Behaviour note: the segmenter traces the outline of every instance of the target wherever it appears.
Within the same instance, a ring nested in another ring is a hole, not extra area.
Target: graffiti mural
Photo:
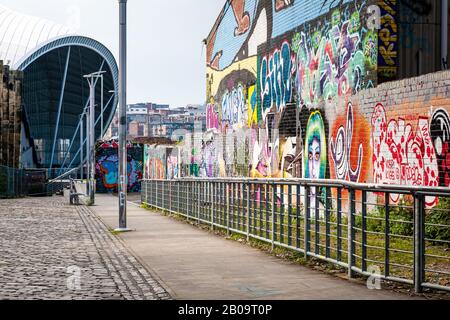
[[[96,191],[99,193],[116,193],[118,188],[118,167],[119,163],[118,154],[118,147],[117,142],[114,141],[110,143],[102,143],[97,146],[96,157]],[[127,149],[128,154],[127,167],[127,172],[128,192],[140,192],[141,188],[140,180],[143,178],[143,147],[140,145],[133,144],[128,144]]]
[[[207,72],[206,98],[207,132],[198,137],[189,137],[182,149],[183,161],[178,170],[185,176],[204,177],[299,178],[314,179],[333,179],[361,183],[392,184],[426,186],[450,186],[450,92],[448,88],[449,75],[443,74],[380,85],[387,80],[395,80],[399,72],[399,47],[406,47],[401,37],[409,37],[407,30],[415,16],[406,17],[406,27],[399,17],[408,16],[410,11],[421,12],[428,8],[414,5],[415,1],[382,0],[320,0],[227,0],[205,44]],[[157,166],[156,176],[174,176],[168,173],[171,161],[167,158]],[[312,197],[319,200],[321,206],[326,201],[323,190],[311,190]],[[381,12],[379,28],[373,24],[374,5],[378,5]],[[427,51],[426,41],[412,41],[411,45]],[[428,207],[436,205],[438,199],[426,198]],[[392,204],[404,199],[392,194]],[[347,197],[346,190],[341,195]],[[262,198],[258,191],[257,198]]]
[[[384,1],[379,1],[379,4],[381,12],[381,28],[379,32],[379,47],[378,72],[383,81],[391,80],[395,80],[397,76],[397,66],[399,41],[398,36],[397,14],[398,10],[397,5],[397,0],[386,0]]]
[[[248,87],[248,127],[251,128],[258,125],[261,119],[261,115],[258,108],[257,97],[257,92],[256,87],[255,85]]]
[[[213,129],[217,128],[221,133],[231,132],[248,127],[251,118],[257,121],[259,112],[257,106],[255,91],[256,75],[247,69],[238,69],[233,71],[221,78],[224,73],[213,73],[211,88],[211,95],[209,98],[210,103],[207,110],[208,128]],[[241,67],[241,63],[237,67]]]
[[[237,125],[240,125],[246,122],[247,114],[248,116],[245,90],[241,83],[236,86],[229,91],[227,90],[223,95],[221,107],[222,113],[222,126],[229,128],[232,128]]]
[[[435,187],[439,186],[439,171],[437,155],[434,147],[430,131],[428,118],[424,117],[419,117],[417,124],[407,123],[403,118],[388,120],[384,105],[378,104],[375,108],[372,119],[373,168],[374,182],[380,184],[406,185],[417,186]],[[437,200],[436,198],[427,198],[427,206],[434,206]],[[392,202],[398,203],[400,196],[396,195],[392,195]]]
[[[314,110],[326,111],[325,104],[333,99],[346,98],[364,89],[376,86],[376,71],[378,55],[378,34],[364,27],[365,17],[370,1],[347,1],[331,2],[323,6],[311,6],[309,0],[241,0],[227,1],[207,41],[207,129],[224,136],[224,143],[217,145],[218,141],[203,139],[201,148],[192,149],[191,164],[197,170],[191,170],[191,175],[204,176],[232,175],[258,177],[303,177],[306,134],[309,119]],[[361,169],[347,158],[353,158],[355,150],[351,149],[352,156],[334,153],[340,166],[338,174],[345,179],[355,179],[350,170],[345,171],[346,166],[356,172]],[[328,128],[334,125],[334,117],[327,119],[326,112],[319,112],[326,129],[323,150],[328,156]],[[229,148],[230,134],[238,136],[251,136],[249,148],[243,143],[236,143],[233,150]],[[233,157],[246,150],[245,164],[236,166]],[[324,161],[326,176],[330,175],[330,164],[326,156]],[[245,132],[249,128],[254,131],[249,135]],[[369,156],[369,150],[364,156]]]
[[[370,145],[366,142],[370,140],[369,129],[369,124],[365,118],[356,111],[352,103],[348,103],[345,115],[339,115],[336,119],[330,142],[330,162],[331,178],[336,179],[364,183],[368,181],[368,175],[369,171],[364,164],[370,163],[372,151]]]
[[[271,163],[272,165],[272,152],[269,146],[269,141],[268,132],[265,130],[259,130],[259,140],[254,137],[253,142],[254,145],[252,157],[252,166],[250,174],[250,177],[255,178],[270,178],[272,174]]]
[[[219,116],[217,112],[214,104],[208,104],[207,107],[207,128],[208,130],[213,129],[219,129]]]
[[[167,178],[167,152],[166,148],[155,146],[147,146],[146,144],[144,152],[144,173],[145,179],[158,179],[162,180]]]
[[[234,0],[236,1],[231,1],[231,5],[235,19],[236,19],[237,26],[234,31],[234,33],[235,37],[239,36],[247,32],[250,27],[250,16],[248,12],[249,11],[245,11],[245,0]]]
[[[444,109],[439,109],[434,112],[431,122],[431,135],[433,143],[437,156],[440,173],[439,176],[440,181],[439,185],[443,187],[450,187],[450,120],[449,113]]]
[[[269,56],[265,56],[262,58],[259,76],[260,81],[261,103],[263,118],[272,107],[276,107],[276,111],[280,112],[285,108],[287,103],[291,102],[293,93],[292,78],[293,80],[294,70],[290,46],[288,42],[284,42],[281,46],[281,49],[275,49]]]
[[[280,11],[288,7],[289,6],[294,4],[294,0],[276,0],[275,3],[275,8],[276,12]]]
[[[324,123],[321,113],[317,111],[311,114],[306,129],[306,133],[304,155],[303,177],[306,179],[326,179],[327,155],[327,144]]]
[[[307,34],[303,31],[296,33],[293,38],[292,45],[293,49],[296,54],[296,82],[299,101],[307,105],[315,104],[332,99],[353,94],[369,86],[364,79],[367,63],[369,68],[374,68],[374,60],[377,55],[375,41],[376,36],[372,33],[361,34],[361,24],[359,12],[353,12],[346,20],[342,21],[341,12],[337,9],[333,14],[333,20],[327,23],[325,29],[322,25],[312,33]]]
[[[175,179],[179,177],[179,169],[180,171],[179,164],[179,160],[178,149],[174,148],[174,149],[169,148],[168,150],[167,163],[167,178],[168,180]]]
[[[220,22],[212,31],[207,40],[207,64],[210,68],[220,71],[225,69],[230,66],[233,62],[246,59],[256,54],[258,46],[268,42],[270,39],[278,37],[297,27],[326,14],[330,10],[337,7],[339,3],[332,3],[328,6],[315,5],[311,6],[311,0],[240,0],[232,1],[228,0],[219,16],[217,21]],[[347,4],[351,0],[344,0],[340,3]],[[305,8],[309,9],[308,14],[305,14]]]

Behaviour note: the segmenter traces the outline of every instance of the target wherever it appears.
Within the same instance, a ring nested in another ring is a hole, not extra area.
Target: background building
[[[169,105],[163,105],[151,103],[140,103],[136,104],[128,105],[127,109],[128,133],[130,138],[142,137],[173,138],[175,133],[175,141],[182,137],[184,131],[193,132],[196,124],[200,127],[200,130],[206,130],[206,109],[204,105],[189,105],[185,107],[175,108],[170,108]],[[118,130],[118,115],[116,114],[108,130],[106,137],[111,138],[117,136]],[[180,132],[179,136],[176,132]]]
[[[69,29],[46,20],[14,12],[0,5],[0,59],[23,74],[21,107],[21,145],[20,166],[28,168],[71,168],[80,165],[80,116],[88,105],[89,90],[87,81],[82,76],[99,71],[104,71],[104,107],[103,118],[105,131],[111,121],[117,105],[117,97],[109,91],[118,91],[118,70],[115,59],[109,50],[100,43],[90,38],[71,34]],[[101,110],[100,105],[101,93],[99,80],[96,91],[96,138],[100,138],[105,133],[101,131]]]

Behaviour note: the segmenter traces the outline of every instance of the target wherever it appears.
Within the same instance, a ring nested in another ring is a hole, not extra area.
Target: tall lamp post
[[[127,98],[126,94],[127,84],[127,4],[127,0],[119,0],[120,20],[120,41],[119,74],[119,179],[118,183],[119,203],[119,228],[115,231],[122,232],[126,232],[131,230],[127,228],[127,158],[127,120],[126,116]]]
[[[90,147],[89,128],[89,123],[90,115],[89,108],[87,108],[86,113],[86,161],[86,196],[90,196],[89,172],[90,174],[90,164],[89,153],[91,148]]]
[[[95,72],[88,75],[84,75],[88,82],[90,90],[90,99],[88,123],[88,130],[87,135],[89,143],[89,150],[87,155],[89,164],[88,181],[89,188],[88,192],[89,200],[89,205],[95,205],[95,91],[96,83],[98,78],[102,78],[105,71],[98,71],[100,72]]]
[[[84,123],[83,125],[84,121],[85,112],[84,112],[79,116],[80,118],[80,173],[81,181],[85,180],[84,179]]]
[[[101,122],[101,138],[103,138],[104,132],[104,79],[103,74],[100,75],[101,85]]]

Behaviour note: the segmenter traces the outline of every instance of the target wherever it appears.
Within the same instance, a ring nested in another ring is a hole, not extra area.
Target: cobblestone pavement
[[[0,201],[0,300],[15,300],[19,299],[34,300],[45,300],[49,299],[62,300],[152,300],[170,299],[169,295],[127,249],[119,239],[109,232],[106,226],[84,206],[74,207],[68,206],[65,198],[51,197],[53,198],[32,198]]]

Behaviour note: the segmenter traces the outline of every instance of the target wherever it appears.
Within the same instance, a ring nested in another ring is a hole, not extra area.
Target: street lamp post
[[[115,231],[122,232],[130,231],[127,227],[127,157],[127,120],[126,116],[127,98],[127,81],[127,4],[127,0],[119,0],[120,37],[119,44],[120,48],[119,67],[119,153],[119,179],[118,183],[119,203],[119,228]]]
[[[100,114],[101,120],[101,138],[103,138],[104,132],[104,79],[103,74],[100,75],[101,85],[101,116]]]
[[[82,113],[80,116],[80,177],[82,182],[84,178],[84,149],[83,151],[84,143],[84,128],[83,121],[85,113]]]
[[[98,78],[102,78],[105,71],[98,71],[84,76],[87,80],[89,85],[90,93],[89,99],[90,103],[88,110],[89,110],[87,135],[89,143],[88,158],[88,168],[89,166],[88,175],[88,189],[89,205],[95,205],[95,93],[96,83]]]
[[[89,200],[89,204],[94,206],[95,200],[94,186],[95,172],[95,86],[94,77],[91,73],[91,75],[86,76],[89,85],[90,91],[90,104],[89,108],[88,129],[89,127],[87,135],[89,142],[89,151],[88,155],[89,169],[88,175],[89,193],[88,192]]]
[[[89,177],[90,167],[90,163],[89,156],[90,148],[89,129],[89,123],[90,113],[88,108],[86,111],[86,158],[86,195],[87,197],[90,193]]]

